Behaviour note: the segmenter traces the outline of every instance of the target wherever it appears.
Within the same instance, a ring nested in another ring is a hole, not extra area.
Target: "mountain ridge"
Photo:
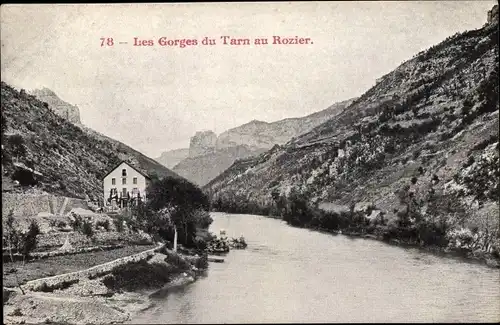
[[[216,209],[223,211],[277,215],[294,225],[315,227],[328,219],[316,213],[287,213],[296,206],[302,206],[301,211],[329,206],[338,206],[343,211],[353,211],[357,205],[366,201],[372,212],[377,211],[378,219],[371,219],[370,213],[360,219],[368,218],[374,230],[400,232],[409,234],[419,227],[433,227],[448,236],[454,236],[453,231],[470,231],[477,228],[489,244],[484,247],[488,252],[500,236],[490,234],[500,232],[498,213],[498,19],[478,29],[456,34],[418,54],[379,79],[377,83],[336,116],[293,139],[284,145],[275,147],[256,157],[240,160],[204,186]],[[385,225],[379,230],[376,225]]]
[[[86,195],[102,198],[102,189],[101,178],[120,161],[126,161],[135,167],[153,176],[162,177],[166,176],[181,177],[159,163],[136,150],[120,142],[80,124],[75,124],[62,117],[51,108],[49,104],[40,100],[33,95],[29,95],[23,89],[19,91],[1,81],[2,141],[2,180],[8,182],[18,181],[21,187],[16,190],[22,190],[35,186],[49,193],[65,196],[82,198]]]
[[[175,172],[201,186],[205,184],[214,177],[227,168],[237,159],[243,159],[261,153],[277,144],[284,144],[292,138],[340,112],[353,98],[332,105],[324,110],[301,117],[293,117],[271,122],[255,120],[227,130],[218,135],[211,131],[199,131],[192,137],[188,155],[172,167]],[[175,159],[173,151],[162,153],[166,156],[172,155],[169,161],[160,157],[155,159],[171,165]]]

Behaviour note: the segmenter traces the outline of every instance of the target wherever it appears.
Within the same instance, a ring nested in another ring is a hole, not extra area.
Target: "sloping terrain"
[[[161,156],[154,159],[157,161],[168,168],[172,168],[180,162],[185,159],[188,158],[189,154],[189,148],[184,148],[180,149],[177,149],[164,152],[160,155]]]
[[[173,169],[175,172],[196,184],[198,184],[202,186],[231,166],[236,160],[243,158],[247,158],[254,155],[262,153],[266,149],[256,149],[252,150],[243,145],[239,145],[218,150],[216,152],[194,157],[193,158],[189,157],[179,162]]]
[[[1,88],[2,135],[2,180],[10,184],[15,180],[19,182],[22,188],[35,186],[47,192],[67,196],[84,198],[85,194],[96,197],[101,197],[102,188],[101,178],[111,168],[121,160],[125,160],[147,173],[159,176],[179,176],[154,160],[129,147],[118,141],[111,139],[88,128],[71,123],[54,112],[47,103],[41,101],[23,91],[19,92],[2,81]],[[13,188],[12,184],[9,189]]]
[[[303,117],[289,118],[270,123],[256,120],[250,122],[226,131],[218,136],[216,145],[217,150],[240,145],[244,145],[253,150],[268,149],[272,148],[275,144],[284,144],[294,137],[308,131],[340,113],[354,100],[350,99],[332,105],[326,109]]]
[[[480,229],[490,233],[500,231],[498,224],[498,127],[498,18],[479,29],[457,34],[417,55],[380,79],[378,83],[338,115],[282,146],[277,146],[260,156],[239,161],[204,187],[219,210],[259,211],[265,214],[280,214],[278,206],[279,198],[298,194],[306,199],[309,205],[350,207],[364,203],[386,216],[386,220],[410,218],[411,223],[415,214],[433,220],[442,219],[449,229],[464,227],[475,230]],[[305,218],[297,224],[307,225],[310,221]]]
[[[255,120],[224,132],[215,138],[215,134],[211,131],[199,132],[192,138],[189,157],[179,162],[172,170],[198,185],[203,186],[230,166],[237,160],[257,155],[269,149],[276,144],[283,144],[296,136],[309,130],[341,112],[353,99],[335,104],[324,110],[299,118],[291,118],[269,123]]]
[[[49,106],[55,113],[69,121],[75,124],[81,124],[79,108],[64,101],[57,96],[53,91],[45,87],[41,89],[36,89],[28,93],[35,96],[38,99],[49,104]]]

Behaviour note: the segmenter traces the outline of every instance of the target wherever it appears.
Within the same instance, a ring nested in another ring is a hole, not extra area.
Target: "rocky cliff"
[[[341,112],[353,99],[335,104],[326,109],[304,117],[296,118],[290,118],[271,123],[255,120],[222,133],[217,137],[212,131],[198,132],[191,139],[191,145],[189,151],[189,158],[181,161],[172,168],[175,172],[199,185],[204,185],[209,181],[233,164],[237,160],[260,154],[277,144],[283,144],[298,135],[309,130]]]
[[[282,211],[278,209],[280,198],[303,197],[309,206],[350,208],[363,203],[386,217],[377,222],[394,222],[405,227],[414,227],[429,224],[451,236],[454,230],[458,235],[463,230],[480,232],[491,242],[500,229],[498,219],[499,156],[498,151],[499,108],[498,93],[498,20],[479,29],[456,34],[420,53],[380,79],[378,83],[336,116],[282,146],[277,146],[259,156],[238,161],[204,187],[218,207],[244,211],[251,207],[255,211],[280,215]],[[304,214],[298,224],[309,225],[311,216]],[[492,247],[485,243],[482,247],[488,250]]]
[[[79,108],[66,102],[61,99],[51,90],[47,88],[32,90],[30,94],[35,96],[39,100],[48,104],[50,109],[51,109],[58,115],[72,123],[81,124]]]
[[[324,110],[312,114],[304,117],[294,118],[290,118],[270,123],[255,120],[222,133],[217,139],[217,150],[240,145],[245,145],[252,149],[270,149],[276,144],[280,145],[284,144],[294,137],[303,133],[322,123],[340,113],[353,99],[337,103]]]
[[[5,180],[12,185],[5,190],[23,190],[35,187],[54,194],[71,197],[85,198],[85,194],[100,198],[102,191],[101,178],[119,161],[124,160],[147,173],[162,176],[180,177],[159,163],[122,143],[83,126],[74,124],[57,114],[47,103],[43,102],[21,90],[20,92],[2,82],[1,87],[2,139],[2,184]],[[20,186],[14,187],[15,182]]]
[[[215,150],[217,140],[217,136],[214,132],[209,130],[210,131],[202,131],[198,132],[190,139],[189,156],[191,158],[204,155],[213,153]]]
[[[488,24],[493,24],[497,23],[498,25],[499,14],[498,9],[498,5],[495,5],[489,12],[488,10],[487,23]]]

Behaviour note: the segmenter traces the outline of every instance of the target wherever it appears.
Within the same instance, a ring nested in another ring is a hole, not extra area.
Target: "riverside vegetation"
[[[266,215],[281,218],[291,225],[359,235],[460,253],[498,266],[500,255],[500,230],[498,201],[499,193],[498,91],[498,19],[493,19],[479,29],[456,34],[418,54],[378,80],[374,86],[335,117],[307,132],[258,156],[240,160],[204,187],[211,199],[213,209],[217,211]]]
[[[50,222],[53,227],[62,227],[76,234],[81,234],[95,245],[100,244],[99,235],[115,232],[124,237],[142,233],[150,249],[146,252],[147,246],[134,250],[129,246],[112,250],[108,252],[100,250],[94,252],[79,248],[79,254],[50,257],[43,262],[33,258],[54,252],[36,252],[41,234],[37,220],[31,220],[26,231],[11,214],[5,221],[3,235],[4,247],[9,247],[10,262],[6,263],[7,273],[4,272],[4,281],[13,287],[4,287],[4,306],[7,311],[5,315],[10,323],[36,322],[95,323],[124,322],[140,308],[145,308],[152,303],[148,297],[156,291],[188,284],[204,273],[208,266],[207,245],[213,236],[207,230],[212,221],[208,211],[209,200],[198,187],[183,179],[172,177],[154,179],[148,189],[149,200],[134,207],[128,212],[112,217],[112,223],[108,219],[91,220],[75,214],[67,216],[68,221]],[[171,251],[175,227],[179,233],[178,240],[181,253]],[[46,274],[56,263],[58,269],[57,273]],[[14,260],[13,255],[22,257],[22,264]],[[73,253],[71,248],[61,253]],[[77,303],[65,304],[69,300]],[[58,313],[50,313],[55,308]],[[98,301],[102,306],[96,307]]]

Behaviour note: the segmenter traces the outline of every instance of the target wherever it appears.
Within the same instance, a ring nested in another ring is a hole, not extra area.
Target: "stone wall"
[[[101,264],[85,270],[53,276],[51,277],[38,279],[30,281],[23,285],[23,289],[33,291],[40,291],[46,288],[54,288],[59,287],[67,283],[73,283],[85,279],[90,279],[102,276],[111,272],[115,267],[126,264],[148,259],[163,249],[163,244],[161,246],[136,254],[118,259],[107,263]]]

